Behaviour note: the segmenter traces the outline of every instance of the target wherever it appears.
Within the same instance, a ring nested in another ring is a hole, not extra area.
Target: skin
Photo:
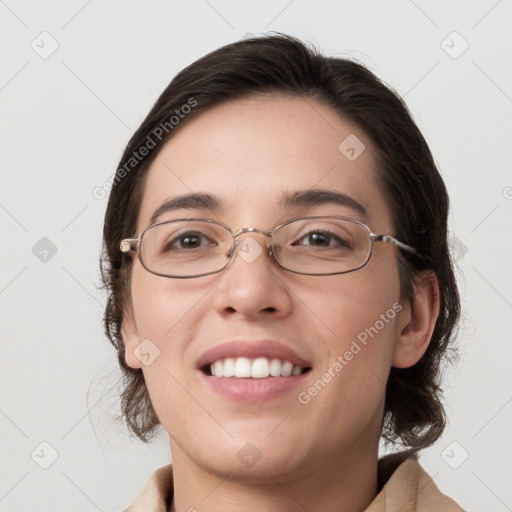
[[[132,303],[123,325],[127,364],[142,369],[155,410],[170,439],[174,472],[173,511],[183,512],[191,509],[214,511],[297,511],[298,503],[308,512],[339,510],[348,512],[364,510],[377,495],[378,444],[384,407],[385,385],[391,366],[409,367],[418,361],[428,346],[439,308],[436,276],[426,275],[416,287],[413,301],[401,298],[396,257],[397,247],[377,242],[368,265],[353,273],[325,277],[298,275],[281,269],[265,251],[251,263],[237,256],[228,269],[218,274],[192,279],[169,279],[150,274],[135,258],[131,291]],[[356,211],[333,204],[283,211],[277,206],[283,192],[321,188],[346,193],[368,209],[367,224],[374,233],[395,234],[387,200],[376,179],[372,144],[363,131],[343,120],[328,107],[312,99],[267,95],[225,103],[190,120],[167,142],[149,169],[136,232],[150,224],[151,213],[167,199],[193,191],[213,194],[223,202],[224,209],[216,215],[209,211],[181,211],[164,214],[159,221],[188,216],[218,219],[235,229],[251,226],[269,231],[284,220],[306,215],[342,215],[361,220]],[[236,403],[211,391],[199,378],[194,363],[205,350],[232,339],[254,340],[264,338],[280,340],[313,364],[303,387],[263,403]],[[297,401],[297,392],[306,390],[319,379],[365,328],[372,326],[396,302],[403,308],[306,406]],[[349,134],[355,134],[367,148],[355,161],[349,161],[337,148]],[[134,356],[134,350],[147,337],[160,349],[160,356],[147,367]],[[250,469],[241,463],[236,453],[249,441],[261,452],[261,459]],[[264,247],[267,241],[262,235],[244,234]]]

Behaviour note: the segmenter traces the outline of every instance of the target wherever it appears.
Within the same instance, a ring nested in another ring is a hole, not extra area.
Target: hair
[[[100,262],[103,285],[108,294],[104,318],[105,332],[116,350],[123,377],[121,400],[122,415],[132,433],[145,442],[150,441],[160,423],[151,402],[142,372],[126,365],[122,332],[123,317],[131,308],[131,275],[132,259],[119,250],[120,240],[134,235],[144,189],[144,180],[151,163],[168,139],[191,119],[215,106],[238,99],[264,94],[278,94],[320,101],[363,131],[373,143],[377,175],[390,207],[396,237],[417,249],[419,256],[399,251],[397,255],[402,297],[413,298],[415,279],[430,270],[437,276],[440,294],[440,312],[427,350],[416,364],[408,368],[391,368],[387,384],[381,435],[387,444],[400,444],[418,450],[433,444],[441,435],[445,427],[446,417],[442,402],[441,378],[442,364],[449,355],[460,313],[460,302],[448,246],[447,221],[449,202],[446,189],[427,144],[401,97],[363,65],[352,60],[326,56],[293,37],[273,32],[264,36],[238,41],[211,52],[179,72],[166,88],[127,144],[115,176],[106,211],[103,235],[103,250]]]

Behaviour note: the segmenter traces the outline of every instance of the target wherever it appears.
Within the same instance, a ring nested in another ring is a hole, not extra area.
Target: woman
[[[104,322],[126,378],[121,407],[128,425],[139,438],[147,442],[160,424],[169,434],[173,463],[155,472],[128,511],[362,511],[463,510],[440,492],[418,463],[415,452],[433,444],[443,432],[445,416],[441,402],[439,371],[459,317],[459,299],[447,245],[448,195],[427,145],[402,100],[363,66],[347,60],[324,57],[292,37],[277,34],[233,43],[207,55],[177,74],[127,145],[115,178],[105,218],[103,273],[109,296]],[[378,460],[379,438],[409,449]]]

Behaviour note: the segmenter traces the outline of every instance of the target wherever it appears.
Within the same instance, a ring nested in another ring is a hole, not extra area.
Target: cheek
[[[317,295],[317,303],[324,324],[329,327],[324,343],[328,350],[322,366],[319,370],[322,381],[328,381],[333,395],[344,395],[354,407],[363,396],[367,400],[373,396],[377,401],[384,391],[392,360],[394,347],[398,334],[398,317],[403,306],[400,302],[400,288],[396,264],[393,260],[384,263],[370,264],[356,272],[339,276],[320,289]],[[325,399],[336,399],[330,393],[326,393]]]
[[[149,338],[157,344],[161,350],[167,351],[171,347],[178,347],[179,343],[169,343],[169,341],[182,339],[184,333],[188,332],[189,336],[193,336],[195,322],[194,321],[200,308],[201,299],[204,294],[204,289],[199,289],[198,285],[191,280],[181,280],[169,279],[154,275],[140,267],[134,269],[132,281],[132,300],[140,339]]]
[[[189,377],[183,370],[191,364],[187,357],[187,348],[196,337],[200,324],[199,317],[203,316],[207,300],[204,287],[200,287],[191,280],[175,280],[153,275],[142,269],[134,269],[132,281],[132,298],[137,326],[139,341],[145,340],[150,364],[143,364],[142,369],[152,404],[161,423],[168,427],[178,421],[182,414],[188,417],[197,413],[191,405],[189,395],[184,391],[190,387]]]
[[[307,424],[308,431],[321,433],[312,449],[324,457],[329,457],[333,447],[349,451],[358,441],[378,438],[381,424],[387,379],[391,365],[393,349],[397,334],[397,321],[401,307],[399,303],[400,291],[398,277],[392,262],[383,269],[380,265],[367,266],[359,271],[329,279],[312,290],[302,289],[302,298],[307,305],[315,304],[314,313],[321,317],[322,335],[314,339],[323,357],[314,369],[314,373],[305,386],[297,391],[296,402],[292,417]],[[278,431],[273,437],[276,444],[287,443],[286,434]],[[313,325],[306,325],[303,315],[295,320],[304,325],[305,331]],[[319,333],[315,323],[310,334]]]
[[[382,257],[378,259],[374,258],[363,268],[354,272],[337,276],[325,282],[316,293],[316,301],[319,311],[322,311],[327,324],[331,327],[331,334],[344,345],[348,339],[355,339],[361,334],[360,338],[364,340],[364,333],[370,328],[376,324],[379,331],[389,331],[396,323],[396,310],[402,308],[398,305],[400,300],[400,288],[397,264],[394,259]]]

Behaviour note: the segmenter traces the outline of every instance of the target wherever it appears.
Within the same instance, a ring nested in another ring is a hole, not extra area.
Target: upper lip
[[[218,360],[229,358],[245,357],[249,358],[266,357],[270,359],[274,358],[290,362],[295,365],[307,368],[311,367],[310,363],[298,355],[295,351],[278,341],[265,339],[267,340],[246,341],[244,340],[235,340],[223,343],[212,348],[203,353],[198,360],[198,368],[202,368]]]

